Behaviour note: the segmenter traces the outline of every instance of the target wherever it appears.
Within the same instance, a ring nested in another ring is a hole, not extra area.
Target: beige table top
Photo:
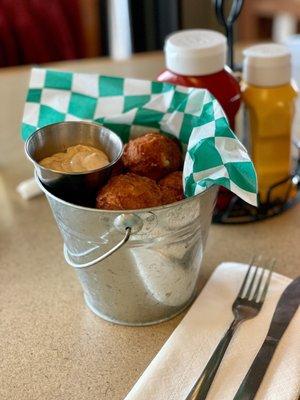
[[[62,252],[62,242],[45,198],[41,197],[28,201],[21,200],[15,189],[19,182],[32,176],[32,166],[24,157],[23,144],[19,136],[19,129],[29,75],[29,66],[0,70],[0,339],[0,398],[8,400],[62,399],[83,400],[103,399],[116,400],[122,399],[181,320],[182,315],[168,322],[154,326],[142,328],[116,326],[105,322],[88,310],[84,304],[80,286],[72,269],[65,264]],[[282,215],[264,222],[240,226],[212,226],[202,269],[202,284],[206,281],[213,270],[221,261],[248,261],[252,254],[262,254],[278,258],[277,270],[290,277],[298,276],[300,269],[300,204]],[[163,69],[163,60],[160,54],[138,55],[131,60],[120,63],[102,59],[60,63],[53,66],[69,70],[128,76],[152,79]]]

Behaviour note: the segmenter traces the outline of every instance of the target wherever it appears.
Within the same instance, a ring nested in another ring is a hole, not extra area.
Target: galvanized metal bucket
[[[65,260],[75,269],[82,286],[86,303],[91,310],[104,319],[115,323],[129,325],[145,325],[157,323],[171,318],[180,312],[191,303],[195,295],[201,262],[210,225],[217,189],[212,188],[201,194],[170,205],[148,209],[129,211],[108,211],[82,207],[66,202],[51,194],[37,178],[39,184],[46,195],[63,238]]]

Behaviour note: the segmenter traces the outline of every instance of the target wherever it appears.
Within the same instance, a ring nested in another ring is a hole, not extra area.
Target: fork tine
[[[250,283],[247,291],[244,297],[245,298],[250,300],[250,298],[252,290],[254,284],[258,269],[258,266],[256,266]]]
[[[263,267],[262,270],[260,274],[259,280],[257,284],[256,289],[252,298],[255,302],[258,302],[258,299],[260,291],[261,290],[263,277],[265,273],[265,269]]]
[[[254,262],[255,258],[255,257],[254,255],[250,263],[245,276],[241,287],[237,296],[238,297],[242,297],[243,292],[245,288],[246,284],[249,274]]]
[[[259,303],[263,303],[265,299],[266,295],[270,282],[273,271],[273,270],[275,263],[276,260],[274,259],[272,259],[267,278],[262,294],[260,298]]]

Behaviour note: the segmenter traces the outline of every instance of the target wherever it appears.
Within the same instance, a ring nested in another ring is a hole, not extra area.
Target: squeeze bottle
[[[270,188],[290,176],[292,168],[291,137],[295,99],[297,95],[297,88],[291,80],[291,57],[288,48],[282,45],[270,43],[252,46],[244,51],[242,95],[245,106],[245,130],[249,141],[248,148],[257,171],[260,202],[265,203],[268,199],[268,193]],[[284,201],[292,181],[288,181],[271,190],[269,201]]]
[[[225,65],[226,59],[227,45],[226,38],[223,34],[210,30],[194,29],[196,30],[183,30],[170,35],[165,42],[165,50],[166,69],[158,76],[157,81],[166,82],[184,86],[208,89],[221,104],[229,121],[231,127],[234,129],[234,122],[236,114],[239,109],[241,100],[241,94],[239,84],[234,77],[230,68]]]

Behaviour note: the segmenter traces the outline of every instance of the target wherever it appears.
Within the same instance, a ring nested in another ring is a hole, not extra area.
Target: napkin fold
[[[126,397],[125,400],[184,400],[198,377],[201,373],[215,348],[229,326],[233,318],[231,306],[238,292],[246,272],[247,265],[235,263],[224,263],[219,265],[189,311]],[[208,396],[206,400],[232,400],[238,388],[262,344],[267,333],[277,303],[283,291],[292,280],[274,272],[264,305],[258,316],[243,323],[236,333],[227,351]],[[300,393],[300,310],[299,308],[279,344],[255,400],[297,400]]]

